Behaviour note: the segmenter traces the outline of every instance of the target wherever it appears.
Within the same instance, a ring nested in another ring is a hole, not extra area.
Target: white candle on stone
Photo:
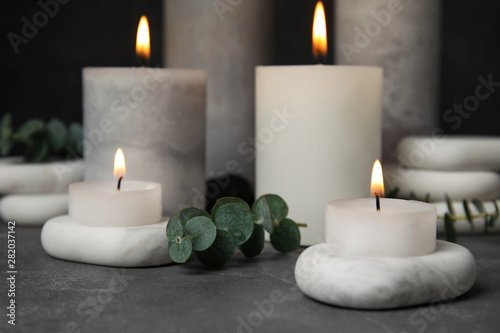
[[[205,167],[205,117],[206,73],[200,70],[193,70],[150,68],[85,68],[83,72],[84,140],[83,147],[85,159],[85,181],[109,179],[107,173],[112,167],[112,163],[109,159],[119,146],[127,151],[128,163],[128,180],[158,181],[163,186],[162,207],[165,215],[177,214],[180,208],[187,206],[204,207]],[[139,56],[143,60],[148,58],[149,49]]]
[[[325,230],[326,240],[339,254],[357,256],[398,257],[420,256],[434,252],[436,241],[436,206],[421,202],[395,199],[380,199],[380,211],[376,207],[376,199],[366,198],[367,199],[335,200],[326,204],[326,226]],[[383,181],[381,167],[379,171],[372,174],[372,193],[376,192],[379,196],[383,196]],[[374,178],[378,176],[378,181]]]
[[[152,224],[160,221],[162,216],[161,185],[153,182],[137,181],[120,181],[117,189],[117,183],[109,181],[104,181],[82,182],[71,184],[69,188],[69,214],[72,219],[78,223],[84,225],[98,227],[119,227],[136,226]],[[125,173],[125,161],[120,165],[120,154],[118,149],[115,159],[115,176],[124,177]],[[116,170],[122,167],[124,172],[117,174]]]
[[[289,203],[290,215],[298,222],[308,223],[307,228],[301,229],[301,245],[309,245],[324,242],[324,206],[327,200],[362,197],[369,190],[369,174],[373,161],[381,155],[381,102],[382,70],[378,67],[312,65],[308,66],[270,66],[256,67],[256,194],[277,193]]]

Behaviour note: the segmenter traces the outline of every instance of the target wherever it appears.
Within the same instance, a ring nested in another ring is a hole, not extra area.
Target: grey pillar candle
[[[162,186],[162,206],[164,215],[177,215],[180,208],[187,206],[204,207],[204,198],[202,194],[204,187],[206,73],[198,70],[181,70],[154,68],[84,68],[83,73],[84,139],[83,146],[85,161],[84,180],[112,180],[114,157],[118,146],[123,149],[126,161],[126,176],[124,180],[131,179],[159,182]]]
[[[439,93],[438,89],[440,37],[440,15],[441,1],[436,0],[403,1],[389,0],[337,0],[335,7],[335,55],[337,64],[366,65],[382,66],[384,70],[383,101],[383,149],[382,154],[384,163],[397,161],[396,147],[399,140],[404,136],[421,134],[430,135],[438,125],[438,111]]]
[[[253,147],[254,125],[254,66],[268,63],[270,59],[270,46],[272,1],[264,0],[201,1],[197,0],[166,0],[164,7],[164,39],[164,63],[166,67],[206,69],[208,73],[207,102],[207,156],[206,173],[208,178],[226,173],[239,174],[254,184],[254,151]]]

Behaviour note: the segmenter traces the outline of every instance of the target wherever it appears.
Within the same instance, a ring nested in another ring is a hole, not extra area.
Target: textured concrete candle
[[[256,67],[256,132],[260,143],[257,151],[256,170],[257,179],[256,186],[257,196],[268,193],[276,193],[283,197],[289,205],[291,215],[298,222],[305,222],[309,227],[301,229],[301,243],[307,245],[315,244],[324,240],[325,203],[333,199],[366,197],[369,192],[371,168],[374,160],[380,157],[381,143],[381,105],[382,71],[379,67],[313,65],[309,66],[280,66]]]
[[[355,1],[335,1],[335,58],[338,64],[383,66],[384,70],[383,109],[383,163],[396,161],[395,151],[398,141],[405,136],[415,134],[430,134],[438,125],[439,86],[440,15],[441,1],[437,0],[403,1],[393,0],[359,0]]]
[[[205,69],[208,73],[207,110],[207,157],[206,172],[208,177],[230,173],[242,175],[254,186],[254,156],[252,148],[254,132],[254,66],[270,63],[271,56],[270,47],[272,6],[273,2],[268,0],[230,1],[169,0],[164,2],[164,64],[170,68],[186,68]]]
[[[205,127],[205,108],[206,76],[203,71],[148,68],[84,68],[83,73],[85,153],[85,180],[112,180],[113,161],[112,157],[118,147],[122,147],[127,156],[127,180],[158,181],[162,185],[163,211],[166,215],[177,214],[181,206],[204,206],[203,200],[194,201],[195,189],[204,191]]]

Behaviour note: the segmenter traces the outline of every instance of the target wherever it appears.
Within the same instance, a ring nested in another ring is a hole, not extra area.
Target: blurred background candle
[[[207,107],[207,148],[206,172],[207,178],[221,177],[229,173],[241,176],[247,180],[253,189],[255,176],[255,157],[253,148],[255,99],[254,88],[254,67],[258,65],[269,64],[271,60],[271,24],[273,1],[263,0],[234,1],[164,0],[164,62],[167,67],[203,69],[208,73]]]
[[[290,215],[298,222],[305,222],[309,227],[301,229],[301,243],[306,246],[324,241],[324,206],[327,201],[334,199],[363,197],[368,193],[373,160],[380,158],[381,142],[381,105],[382,69],[378,67],[312,65],[308,66],[280,66],[256,67],[256,131],[257,143],[256,176],[256,194],[277,193],[289,203]],[[317,53],[318,59],[324,58],[325,54]],[[315,45],[316,50],[327,49]],[[314,38],[325,42],[327,38]]]
[[[144,68],[84,68],[83,73],[83,83],[84,131],[85,181],[108,179],[113,166],[110,158],[120,145],[127,153],[127,180],[142,180],[159,182],[162,187],[162,208],[165,215],[176,215],[180,208],[186,206],[204,207],[204,196],[195,197],[196,189],[204,190],[206,72],[199,70]],[[142,63],[146,62],[149,55],[149,41],[145,41],[147,48],[141,47],[138,56]]]

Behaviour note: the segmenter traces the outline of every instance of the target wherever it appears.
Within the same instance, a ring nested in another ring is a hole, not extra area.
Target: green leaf
[[[216,210],[226,204],[233,203],[239,204],[249,209],[251,209],[250,208],[249,204],[245,201],[239,198],[235,197],[225,197],[218,199],[214,206],[213,207],[211,212],[212,216],[216,216],[215,215]]]
[[[418,200],[418,198],[414,192],[412,190],[409,194],[408,200]]]
[[[166,231],[167,237],[169,242],[178,242],[183,236],[184,238],[184,232],[183,227],[180,221],[177,217],[171,217],[168,222],[166,227]]]
[[[66,142],[69,147],[70,148],[74,151],[79,153],[82,154],[82,149],[84,148],[80,147],[80,145],[83,141],[83,131],[82,126],[78,123],[71,123],[67,131],[67,135]]]
[[[244,254],[245,257],[250,258],[254,257],[260,254],[264,247],[264,243],[265,239],[264,234],[264,230],[261,226],[256,224],[254,227],[253,232],[250,238],[243,244],[239,246],[240,251]]]
[[[449,213],[446,213],[444,217],[445,231],[445,233],[447,241],[451,242],[456,243],[456,233],[453,222],[454,222],[451,217]]]
[[[261,225],[264,229],[270,233],[273,231],[273,227],[270,208],[268,202],[264,196],[262,196],[253,203],[252,209],[254,216],[254,221],[257,225]]]
[[[236,245],[240,245],[246,242],[250,237],[253,231],[254,224],[251,210],[239,204],[233,203],[226,204],[218,208],[215,213],[214,222],[218,229],[227,231],[233,238]]]
[[[12,117],[10,113],[5,113],[0,122],[0,147],[3,150],[4,145],[8,145],[12,146],[11,140],[12,132]],[[6,150],[10,150],[10,148],[6,148]]]
[[[297,225],[292,219],[285,218],[279,222],[279,224],[270,235],[270,239],[271,243],[275,249],[281,252],[286,253],[293,251],[300,246],[300,240],[301,236]]]
[[[488,232],[488,228],[489,218],[488,218],[486,210],[482,201],[477,198],[473,198],[472,201],[472,202],[479,212],[486,215],[484,218],[485,220],[484,233],[486,233]]]
[[[471,225],[471,229],[474,234],[474,224],[472,214],[470,210],[468,200],[464,199],[463,201],[463,205],[466,217],[470,225]]]
[[[211,246],[207,250],[199,252],[200,251],[195,251],[195,254],[199,261],[207,265],[219,267],[222,266],[231,260],[235,250],[235,246],[233,238],[227,231],[218,229],[217,234],[215,240]]]
[[[33,119],[29,120],[21,126],[18,130],[16,134],[16,140],[20,141],[24,141],[35,134],[35,133],[40,131],[42,130],[44,126],[44,122],[42,120],[38,119]]]
[[[179,219],[182,224],[182,226],[185,226],[188,221],[194,217],[201,216],[208,217],[206,218],[211,219],[211,217],[209,213],[204,210],[194,207],[187,207],[183,209],[182,209],[179,214]]]
[[[267,201],[269,205],[271,216],[274,225],[275,224],[276,224],[287,216],[288,212],[288,207],[286,203],[280,196],[273,194],[266,194],[268,195],[264,195],[264,196]]]
[[[445,200],[447,204],[448,209],[451,214],[452,215],[456,216],[455,210],[454,209],[453,204],[448,195],[449,194],[445,194]]]
[[[53,118],[46,124],[46,128],[48,136],[50,147],[54,153],[62,150],[66,144],[67,130],[63,122],[57,118]]]
[[[430,195],[432,194],[428,193],[427,193],[424,199],[424,202],[429,203],[430,201]]]
[[[24,155],[26,162],[41,162],[45,160],[48,156],[50,151],[49,144],[47,136],[44,132],[37,132],[32,138],[32,142],[27,145],[25,150]]]
[[[2,156],[7,156],[10,152],[13,146],[13,142],[11,141],[6,141],[1,147],[1,148],[0,152]]]
[[[187,234],[191,237],[192,244],[195,251],[203,251],[210,247],[214,241],[216,236],[216,228],[213,222],[208,218],[204,216],[196,216],[188,221],[185,226],[185,230]]]
[[[498,220],[499,218],[499,208],[495,200],[492,200],[495,210],[495,215],[491,215],[490,217],[489,224],[490,229],[491,227],[492,229]]]
[[[177,242],[173,243],[169,250],[169,254],[173,261],[177,263],[185,263],[189,258],[192,252],[192,247],[191,240],[187,237],[183,237]]]

